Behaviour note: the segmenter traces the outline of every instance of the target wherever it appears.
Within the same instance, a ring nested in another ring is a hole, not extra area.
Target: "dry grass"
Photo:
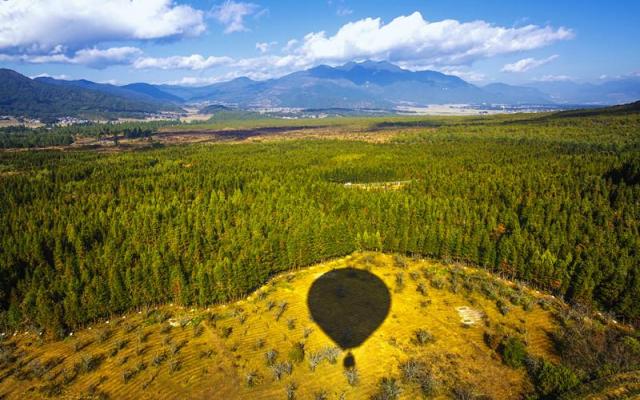
[[[43,344],[37,336],[22,333],[3,343],[15,343],[18,360],[0,371],[0,396],[9,399],[38,398],[55,392],[58,383],[61,395],[70,398],[105,393],[111,398],[169,399],[174,398],[263,399],[286,398],[288,387],[295,383],[295,398],[306,399],[323,392],[330,399],[337,399],[344,393],[348,399],[367,398],[375,392],[381,377],[394,377],[400,382],[400,365],[413,357],[431,368],[437,384],[437,395],[447,399],[451,387],[457,382],[466,382],[481,393],[500,399],[519,398],[528,385],[524,371],[511,369],[484,343],[484,332],[497,328],[523,336],[531,353],[553,358],[547,332],[554,328],[550,313],[535,305],[529,312],[514,304],[505,316],[500,313],[494,300],[488,299],[477,290],[452,292],[447,283],[440,290],[430,286],[426,276],[440,276],[447,282],[449,267],[425,260],[407,260],[402,270],[407,274],[418,271],[420,278],[408,280],[402,292],[393,292],[398,268],[392,256],[373,253],[356,255],[307,268],[302,271],[279,276],[243,301],[204,309],[190,309],[173,306],[161,307],[159,311],[168,312],[175,327],[167,328],[169,321],[139,313],[134,313],[87,328],[62,341]],[[355,386],[350,386],[342,363],[346,353],[332,354],[333,342],[312,320],[307,305],[307,293],[315,279],[332,269],[348,266],[369,270],[385,282],[391,294],[391,309],[385,321],[360,347],[353,349],[359,381]],[[483,319],[472,326],[462,325],[457,307],[467,306],[483,314]],[[90,356],[101,358],[95,370],[79,373],[73,378],[73,367]],[[419,397],[419,386],[401,382],[402,398],[411,399]],[[419,345],[415,339],[417,330],[428,331],[436,339]],[[274,348],[277,354],[269,367],[265,354]],[[107,326],[112,334],[100,343],[99,334]],[[426,295],[416,290],[418,283],[427,283]],[[463,273],[483,277],[487,274],[469,269]],[[304,346],[304,360],[300,362],[300,346]],[[286,304],[280,318],[276,320],[282,304]],[[76,352],[75,343],[87,344]],[[276,369],[281,379],[275,378]],[[528,295],[536,295],[524,289]]]

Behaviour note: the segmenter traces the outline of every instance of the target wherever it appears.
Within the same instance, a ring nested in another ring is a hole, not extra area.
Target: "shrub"
[[[336,347],[326,347],[322,350],[322,354],[324,358],[325,359],[331,364],[336,364],[337,360],[340,355],[340,351],[341,350]]]
[[[104,328],[98,332],[97,338],[99,343],[103,343],[107,341],[110,337],[112,333],[110,329],[108,328]]]
[[[202,325],[198,324],[193,327],[193,338],[201,336],[204,332],[204,328]]]
[[[166,359],[167,357],[166,352],[161,352],[163,353],[158,353],[153,357],[152,361],[152,365],[157,367],[158,366],[162,364]]]
[[[75,370],[79,373],[87,373],[96,370],[102,361],[102,356],[88,355],[83,355],[80,361],[75,364]]]
[[[476,392],[472,386],[466,383],[457,383],[452,389],[452,398],[456,400],[473,400],[477,398]]]
[[[433,277],[430,281],[430,283],[433,288],[440,289],[444,288],[445,284],[445,282],[443,278],[439,277]]]
[[[304,344],[301,342],[296,342],[292,348],[289,353],[289,358],[292,362],[300,364],[303,360],[304,362],[305,355]]]
[[[306,340],[308,338],[313,331],[313,328],[307,327],[305,327],[303,331],[303,336]]]
[[[293,369],[293,365],[288,361],[283,361],[285,362],[276,363],[271,366],[271,368],[274,378],[279,381],[285,374],[289,375],[291,374]]]
[[[425,345],[431,343],[435,341],[435,337],[430,333],[427,331],[423,329],[419,329],[414,332],[414,338],[415,342],[419,345]]]
[[[254,370],[246,374],[245,379],[245,383],[247,387],[251,388],[257,385],[259,381],[259,376],[258,372]]]
[[[428,295],[427,294],[427,287],[425,283],[421,282],[417,284],[417,292],[424,296]]]
[[[528,370],[533,379],[536,389],[541,397],[554,398],[560,394],[569,390],[577,386],[580,382],[578,378],[572,370],[560,364],[553,364],[542,359],[532,360],[528,363]]]
[[[325,390],[323,389],[314,393],[314,400],[328,400],[329,398],[328,392]]]
[[[395,378],[382,377],[378,384],[378,391],[373,397],[374,400],[394,400],[398,398],[402,391],[397,382]]]
[[[287,326],[289,330],[291,330],[295,329],[295,319],[288,319],[287,322]]]
[[[350,367],[345,370],[344,373],[348,383],[351,386],[356,386],[359,382],[359,373],[356,367]]]
[[[407,267],[407,262],[405,257],[397,254],[393,256],[393,262],[395,267],[403,269]]]
[[[233,328],[231,327],[225,327],[222,329],[221,336],[221,337],[226,339],[227,338],[232,334],[233,330]]]
[[[273,349],[269,349],[265,354],[265,360],[267,365],[269,366],[273,366],[277,358],[278,354],[277,350]]]
[[[176,359],[172,359],[169,363],[170,374],[178,371],[181,369],[181,363],[180,361]]]
[[[278,309],[276,310],[275,319],[277,321],[278,321],[285,311],[288,305],[289,304],[285,301],[283,301],[278,304]]]
[[[308,357],[307,357],[310,370],[315,372],[316,367],[321,363],[323,359],[323,355],[321,353],[317,352],[312,352],[314,353],[310,353]]]
[[[403,272],[397,272],[395,276],[395,291],[397,292],[401,292],[404,288],[405,287],[404,274]]]
[[[418,385],[424,396],[432,396],[435,390],[435,380],[431,372],[425,363],[414,359],[410,359],[399,366],[402,374],[402,381],[406,383],[410,383]]]
[[[294,382],[289,382],[289,383],[286,388],[286,392],[287,400],[294,400],[295,398],[295,393],[297,389],[297,384]]]
[[[499,299],[496,303],[496,305],[499,311],[502,315],[507,315],[508,311],[509,313],[510,307],[501,299]]]
[[[513,368],[518,368],[523,366],[527,355],[525,344],[519,339],[515,337],[508,337],[502,341],[499,347],[500,353],[502,357],[505,364]]]

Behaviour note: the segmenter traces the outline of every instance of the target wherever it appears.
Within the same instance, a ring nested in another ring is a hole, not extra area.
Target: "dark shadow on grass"
[[[309,291],[307,301],[312,318],[329,337],[340,347],[345,351],[359,346],[381,325],[389,313],[391,302],[390,292],[384,282],[377,276],[367,271],[353,268],[331,270],[315,280]],[[344,360],[345,367],[349,368],[355,366],[355,359],[350,352]]]

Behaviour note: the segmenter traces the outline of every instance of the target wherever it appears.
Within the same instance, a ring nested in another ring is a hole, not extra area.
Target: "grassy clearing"
[[[8,399],[54,395],[120,398],[242,398],[263,399],[295,397],[300,398],[367,398],[383,390],[400,390],[400,398],[412,399],[427,391],[437,397],[446,398],[456,390],[467,390],[497,398],[518,398],[531,388],[524,369],[515,369],[506,365],[486,337],[518,336],[531,354],[554,360],[548,333],[555,328],[551,314],[538,304],[544,298],[525,288],[515,289],[480,272],[462,267],[448,267],[434,262],[373,253],[357,253],[348,257],[277,277],[244,300],[205,309],[190,309],[169,305],[113,318],[80,331],[62,341],[47,343],[32,335],[18,334],[3,342],[4,355],[15,354],[15,362],[0,364],[0,394]],[[312,320],[307,305],[307,294],[314,280],[331,269],[348,267],[367,270],[384,281],[391,295],[391,310],[381,326],[359,347],[352,350],[356,367],[345,370],[342,359],[346,356]],[[474,310],[483,317],[473,325],[461,322],[459,306]],[[497,299],[509,304],[508,312],[500,312]]]

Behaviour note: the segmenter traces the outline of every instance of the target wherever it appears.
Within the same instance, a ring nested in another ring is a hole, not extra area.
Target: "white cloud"
[[[550,62],[558,58],[558,55],[553,55],[551,56],[540,60],[533,58],[528,58],[522,59],[514,63],[507,64],[502,68],[502,72],[518,73],[525,72],[537,68]]]
[[[222,4],[213,8],[211,15],[220,23],[225,26],[224,32],[228,34],[230,33],[237,32],[247,31],[248,29],[245,25],[244,21],[245,17],[249,16],[258,12],[263,13],[265,12],[259,6],[253,3],[237,2],[231,0],[227,0]]]
[[[343,17],[351,15],[353,12],[353,10],[347,7],[341,6],[336,10],[336,14],[341,17]]]
[[[308,33],[301,40],[291,39],[283,49],[281,55],[266,55],[238,60],[232,64],[234,74],[255,77],[271,78],[320,64],[338,65],[348,61],[369,59],[390,61],[411,70],[430,69],[449,71],[466,79],[479,81],[487,78],[482,74],[471,71],[467,68],[476,61],[503,54],[508,54],[545,47],[557,41],[573,38],[573,32],[568,29],[528,25],[516,28],[501,27],[482,21],[463,23],[453,20],[431,22],[425,21],[419,12],[406,16],[401,16],[384,25],[380,19],[367,18],[345,24],[331,37],[325,31]]]
[[[482,82],[487,80],[487,76],[485,74],[475,71],[467,69],[461,69],[457,67],[443,67],[439,68],[428,68],[433,69],[448,75],[453,75],[458,77],[466,81],[471,82]]]
[[[258,49],[261,53],[265,53],[267,52],[279,42],[273,41],[271,42],[260,42],[256,43],[256,49]]]
[[[48,54],[36,55],[27,54],[11,56],[13,61],[17,61],[36,64],[54,63],[73,64],[85,65],[95,68],[103,68],[109,65],[123,64],[128,65],[136,58],[142,54],[141,50],[135,47],[112,47],[114,48],[103,49],[91,48],[79,50],[71,55],[53,52]]]
[[[321,61],[328,62],[340,62],[356,59],[385,59],[393,62],[404,61],[418,61],[435,65],[467,65],[481,59],[543,47],[560,40],[570,39],[574,36],[571,30],[564,28],[543,27],[532,25],[514,28],[501,27],[482,21],[462,23],[455,20],[446,20],[434,22],[427,22],[418,11],[410,15],[397,17],[385,25],[380,18],[367,18],[348,23],[341,27],[335,35],[328,37],[325,31],[309,33],[304,38],[304,42],[294,51],[298,56],[303,57],[311,64]]]
[[[164,70],[173,69],[179,69],[202,70],[231,63],[233,59],[229,57],[217,57],[213,56],[205,57],[199,54],[194,54],[190,56],[174,56],[162,58],[146,57],[141,57],[134,61],[133,66],[137,69],[160,69]]]
[[[13,53],[45,54],[49,52],[66,53],[105,42],[132,40],[155,40],[199,35],[206,30],[203,12],[186,5],[176,5],[173,0],[146,0],[142,1],[122,0],[14,0],[0,2],[0,52]]]
[[[545,75],[535,80],[537,81],[546,82],[568,81],[572,81],[572,77],[565,75]]]
[[[65,74],[55,75],[51,75],[47,73],[42,73],[35,75],[29,77],[32,79],[41,78],[45,77],[46,78],[51,78],[59,80],[68,80],[72,79],[67,75]]]

